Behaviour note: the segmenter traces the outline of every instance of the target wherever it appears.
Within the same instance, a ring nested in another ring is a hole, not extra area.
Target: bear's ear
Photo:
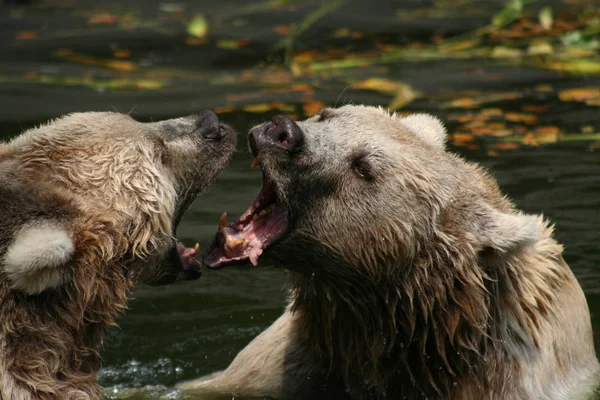
[[[64,266],[72,259],[75,249],[74,242],[66,229],[56,222],[48,220],[42,220],[25,226],[18,231],[8,248],[2,260],[2,266],[8,278],[12,283],[12,287],[31,295],[40,293],[45,290],[58,287],[64,282],[66,273]]]
[[[399,120],[424,141],[433,147],[444,148],[446,139],[446,130],[441,121],[437,118],[428,114],[413,114]]]
[[[505,213],[489,207],[485,214],[485,221],[478,229],[478,241],[485,247],[493,250],[496,256],[506,256],[514,253],[538,241],[541,237],[542,227],[540,222],[540,217],[521,213]]]

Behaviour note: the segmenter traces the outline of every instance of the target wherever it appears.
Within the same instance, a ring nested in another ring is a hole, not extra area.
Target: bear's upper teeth
[[[259,165],[261,160],[260,157],[261,156],[256,156],[253,161],[251,165],[251,168],[255,168]]]
[[[228,222],[227,218],[227,214],[225,211],[221,216],[218,223],[219,229],[222,229],[227,226]]]

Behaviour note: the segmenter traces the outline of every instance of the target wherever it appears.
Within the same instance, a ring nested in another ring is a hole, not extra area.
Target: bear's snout
[[[277,115],[272,120],[272,122],[266,123],[251,130],[249,136],[250,149],[255,157],[261,151],[271,147],[281,148],[291,153],[298,152],[302,147],[304,140],[304,135],[302,131],[295,121],[283,115]]]
[[[220,122],[218,116],[212,110],[203,110],[197,114],[197,118],[196,125],[198,129],[198,134],[202,136],[205,140],[217,142],[222,140],[227,135],[235,135],[235,131],[227,125]]]

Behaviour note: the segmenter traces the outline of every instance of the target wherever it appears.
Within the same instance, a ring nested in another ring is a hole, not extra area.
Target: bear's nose
[[[201,110],[197,115],[196,125],[198,129],[198,132],[204,139],[212,141],[220,141],[226,133],[220,124],[218,116],[211,110]]]
[[[304,134],[298,125],[291,119],[282,115],[277,115],[272,120],[272,122],[264,124],[254,129],[250,133],[250,144],[253,151],[257,150],[261,150],[265,147],[270,146],[275,146],[286,150],[291,153],[297,152],[301,149],[304,139]]]

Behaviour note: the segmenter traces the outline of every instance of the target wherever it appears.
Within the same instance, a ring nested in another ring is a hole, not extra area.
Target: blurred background
[[[322,107],[358,103],[386,106],[401,113],[429,112],[439,116],[447,124],[451,149],[487,166],[524,212],[543,213],[557,224],[556,236],[566,247],[565,256],[585,290],[596,329],[600,326],[600,59],[600,2],[596,0],[485,0],[414,0],[392,1],[326,0],[116,1],[35,0],[27,1],[0,0],[0,140],[5,140],[38,123],[73,111],[127,111],[140,120],[171,118],[211,108],[243,134],[231,166],[191,208],[177,234],[185,243],[208,245],[223,210],[236,217],[252,202],[260,186],[260,172],[250,169],[251,158],[246,149],[245,134],[250,126],[282,113],[298,119],[310,116]],[[180,399],[172,385],[226,367],[238,351],[279,316],[285,303],[284,271],[274,268],[235,267],[216,272],[207,270],[201,280],[159,288],[140,287],[134,294],[129,311],[119,319],[120,328],[111,329],[102,351],[104,367],[99,378],[109,399]]]

